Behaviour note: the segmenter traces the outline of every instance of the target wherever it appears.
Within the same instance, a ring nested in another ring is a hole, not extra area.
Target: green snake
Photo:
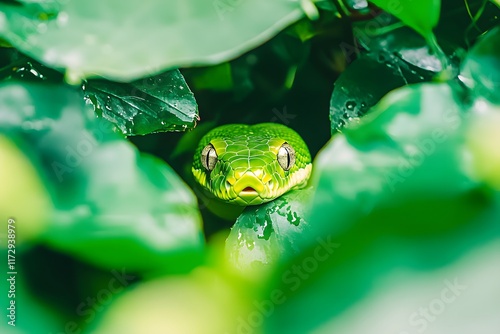
[[[274,123],[263,123],[254,125],[233,124],[220,126],[207,133],[201,140],[196,150],[192,167],[192,172],[196,181],[203,189],[223,202],[241,206],[256,205],[271,201],[291,190],[305,187],[310,176],[312,168],[311,157],[307,146],[300,136],[293,130],[283,125]]]

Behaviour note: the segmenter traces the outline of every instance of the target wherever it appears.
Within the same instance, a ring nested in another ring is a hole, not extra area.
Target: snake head
[[[256,205],[270,201],[280,196],[289,190],[305,186],[311,172],[311,159],[307,147],[300,136],[294,131],[285,126],[272,123],[265,123],[251,126],[239,124],[226,125],[216,128],[205,135],[200,142],[195,154],[192,170],[194,176],[199,185],[222,201],[242,206]]]

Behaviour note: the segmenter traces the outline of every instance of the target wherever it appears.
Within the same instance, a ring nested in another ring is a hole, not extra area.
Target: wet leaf
[[[199,119],[197,105],[193,94],[187,85],[179,70],[171,70],[155,76],[142,79],[129,83],[120,83],[104,80],[89,80],[84,86],[85,99],[91,103],[98,114],[113,123],[127,136],[136,135],[143,135],[156,132],[175,131],[181,131],[193,128]]]
[[[425,39],[412,30],[405,27],[392,30],[387,33],[373,34],[373,23],[391,25],[391,20],[386,22],[381,18],[377,18],[370,21],[355,22],[354,33],[359,42],[368,52],[361,55],[351,63],[335,82],[334,88],[330,102],[330,116],[332,135],[351,122],[358,122],[360,118],[386,94],[396,88],[406,85],[430,80],[442,70],[442,65],[438,57],[432,53]],[[348,57],[352,57],[355,49],[344,45],[343,49]]]
[[[363,21],[355,23],[354,33],[361,45],[368,50],[370,55],[376,59],[382,62],[390,63],[394,65],[399,64],[406,72],[417,71],[419,75],[429,77],[429,72],[438,74],[442,69],[442,65],[438,57],[431,50],[426,40],[412,29],[405,27],[400,27],[396,29],[390,29],[390,25],[394,24],[390,19],[388,20],[377,17],[369,21]],[[379,32],[374,34],[373,31],[373,24],[380,24]],[[390,30],[383,34],[384,29]]]
[[[198,263],[203,244],[200,217],[193,194],[169,166],[159,159],[138,152],[133,145],[114,132],[110,122],[95,118],[92,111],[85,107],[80,94],[73,89],[56,85],[24,85],[12,83],[3,85],[0,89],[1,118],[0,129],[5,136],[16,140],[16,144],[30,157],[48,188],[55,208],[48,219],[46,231],[37,241],[101,266],[112,268],[126,267],[130,270],[151,271],[180,271],[187,270]]]
[[[235,57],[262,43],[304,15],[299,2],[281,1],[226,1],[178,0],[166,2],[159,0],[149,1],[146,7],[142,1],[130,0],[126,2],[115,0],[103,2],[98,0],[82,1],[69,0],[64,2],[49,2],[57,4],[49,10],[44,6],[45,2],[27,2],[23,7],[0,3],[3,25],[0,29],[0,36],[25,53],[47,65],[59,69],[66,69],[68,80],[75,82],[82,78],[101,76],[116,80],[127,81],[153,74],[165,69],[204,64],[215,64]]]
[[[419,78],[405,69],[401,70],[401,65],[384,59],[380,60],[368,55],[356,59],[341,75],[335,82],[333,91],[330,102],[330,113],[331,131],[333,135],[340,130],[347,124],[354,122],[359,122],[360,118],[386,94],[390,91],[407,83],[407,75],[411,81]]]
[[[10,79],[40,82],[44,81],[63,82],[63,75],[59,72],[53,70],[35,61],[26,57],[20,57],[20,58],[11,63],[0,70],[0,79],[5,80]]]
[[[232,228],[229,236],[226,241],[226,253],[231,263],[240,270],[251,274],[266,265],[270,267],[287,260],[300,252],[300,244],[297,240],[302,237],[302,233],[311,227],[305,217],[310,199],[313,193],[312,187],[300,190],[295,190],[280,197],[271,202],[257,206],[250,206],[240,215]]]

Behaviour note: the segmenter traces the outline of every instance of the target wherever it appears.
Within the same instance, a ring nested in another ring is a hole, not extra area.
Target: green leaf
[[[70,0],[60,4],[57,16],[45,14],[44,8],[36,3],[21,7],[0,3],[0,10],[3,14],[0,36],[28,55],[49,66],[60,69],[66,69],[68,78],[72,81],[97,75],[113,79],[126,81],[153,74],[168,68],[205,64],[216,64],[238,56],[262,43],[304,15],[299,1],[292,2],[285,0],[228,1],[178,0],[165,2],[160,0],[149,1],[146,7],[142,1],[130,0],[126,2],[115,0],[103,2],[98,0],[82,1]]]
[[[108,310],[101,313],[102,317],[88,328],[88,333],[156,333],[204,333],[209,334],[236,333],[239,325],[241,314],[245,313],[248,291],[243,287],[238,286],[239,280],[223,275],[219,271],[206,267],[201,267],[186,275],[168,276],[149,281],[141,282],[118,297]],[[144,307],[140,305],[152,305],[156,307]]]
[[[496,27],[479,40],[470,51],[464,61],[459,78],[470,90],[471,95],[475,98],[481,97],[487,99],[493,103],[500,104],[500,27]]]
[[[491,104],[481,100],[474,105],[476,115],[472,121],[467,133],[467,146],[470,150],[470,159],[473,176],[477,179],[484,182],[495,190],[500,190],[500,150],[496,149],[497,142],[500,142],[500,134],[498,130],[500,127],[500,106]]]
[[[300,244],[298,240],[302,238],[304,231],[311,228],[310,224],[305,217],[307,212],[308,205],[313,194],[313,188],[307,188],[293,191],[263,205],[247,207],[243,213],[239,216],[226,241],[226,253],[231,263],[238,269],[251,275],[256,273],[263,265],[274,266],[278,263],[288,260],[300,252]]]
[[[447,276],[433,271],[450,265],[481,246],[498,239],[500,210],[491,189],[484,191],[482,185],[471,177],[470,168],[471,152],[467,146],[466,133],[475,114],[462,98],[460,86],[453,84],[419,84],[398,89],[387,95],[358,123],[346,127],[342,134],[333,137],[315,159],[312,184],[317,187],[307,218],[312,227],[303,231],[300,239],[302,254],[276,271],[276,284],[269,287],[269,291],[282,291],[287,302],[269,317],[267,331],[302,332],[322,332],[361,333],[367,329],[357,329],[359,314],[355,310],[364,306],[363,302],[392,291],[395,283],[403,285],[408,284],[410,275],[416,276],[421,273],[429,276],[430,286],[438,286],[440,291]],[[414,311],[411,307],[398,323],[408,324],[408,318]],[[370,307],[369,319],[377,317],[376,307]],[[470,262],[466,262],[462,273],[469,272]],[[489,256],[487,267],[492,265],[493,257]],[[387,330],[370,330],[379,333],[391,332]],[[449,275],[453,281],[455,271],[451,270]],[[491,146],[487,145],[482,151],[486,153]],[[348,312],[355,312],[356,317],[349,316]]]
[[[369,0],[374,4],[384,10],[400,19],[401,21],[415,30],[427,39],[430,39],[433,34],[432,30],[437,24],[439,20],[441,0],[421,0],[417,1],[409,0],[400,0],[396,1],[392,0]]]
[[[480,230],[476,229],[471,236],[483,240],[481,245],[467,245],[467,236],[463,235],[461,240],[451,240],[452,238],[442,238],[442,247],[462,246],[466,254],[441,268],[424,272],[398,267],[395,272],[385,272],[373,283],[373,287],[349,314],[341,315],[321,326],[317,333],[362,333],[367,332],[375,334],[396,333],[416,333],[428,329],[430,333],[467,333],[466,328],[472,323],[479,323],[484,333],[494,333],[497,327],[496,320],[490,311],[500,309],[500,301],[489,296],[500,293],[500,288],[493,282],[500,277],[500,272],[495,265],[497,261],[496,255],[500,250],[499,243],[480,236]],[[377,254],[383,259],[391,258],[391,250],[387,249],[386,252]],[[389,245],[394,247],[411,248],[411,246],[399,243]],[[379,315],[390,316],[391,321],[380,321]],[[425,243],[423,239],[416,251],[425,250]],[[405,253],[406,260],[409,262],[416,257]],[[489,228],[490,233],[499,236],[498,231]],[[427,321],[426,314],[436,322]],[[367,319],[364,321],[351,321],[360,318]],[[500,218],[492,216],[488,219]]]
[[[175,131],[180,131],[193,128],[199,119],[196,101],[179,70],[171,70],[155,76],[142,79],[129,83],[120,83],[104,80],[89,80],[84,86],[85,98],[91,103],[98,114],[115,124],[125,135],[142,135],[156,132]]]
[[[17,234],[15,242],[18,247],[26,244],[26,241],[32,241],[37,239],[48,229],[48,221],[53,209],[50,194],[39,173],[26,154],[23,153],[21,148],[16,146],[16,142],[6,137],[0,130],[0,161],[4,162],[0,165],[0,180],[2,180],[2,186],[0,190],[0,217],[5,220],[6,229],[8,219],[12,219],[11,223]],[[6,120],[0,112],[0,123]],[[32,210],[25,210],[29,206]]]
[[[361,55],[351,63],[335,82],[330,102],[330,110],[331,132],[335,133],[351,122],[358,122],[360,118],[386,94],[392,90],[405,85],[429,80],[442,69],[442,65],[437,57],[431,54],[426,41],[419,35],[411,29],[404,27],[374,36],[368,33],[374,21],[368,21],[355,24],[354,33],[360,43],[368,52]],[[356,49],[344,43],[340,46],[349,59]]]
[[[63,252],[71,254],[95,264],[110,268],[126,267],[130,270],[151,271],[181,271],[189,269],[198,263],[203,246],[200,217],[194,195],[172,169],[161,160],[138,152],[134,146],[114,132],[110,122],[95,118],[92,111],[85,107],[80,94],[73,89],[55,85],[23,85],[11,83],[0,86],[0,107],[1,112],[0,129],[8,138],[13,138],[32,160],[42,178],[50,191],[55,210],[48,219],[49,226],[37,241],[49,244]]]
[[[467,327],[471,323],[481,323],[487,332],[494,333],[497,321],[491,310],[500,308],[498,299],[486,297],[499,292],[497,283],[500,273],[495,265],[500,248],[498,243],[500,210],[490,203],[470,217],[467,226],[432,236],[412,235],[409,228],[406,236],[392,234],[392,229],[385,229],[384,220],[373,220],[368,224],[356,223],[341,236],[332,237],[333,242],[339,244],[338,248],[328,247],[328,235],[323,236],[323,245],[319,242],[308,252],[281,271],[277,279],[277,284],[269,288],[269,292],[254,305],[264,304],[261,300],[269,300],[274,291],[279,291],[286,303],[273,305],[275,310],[267,318],[264,332],[309,333],[415,333],[424,328],[432,329],[432,333],[446,333],[452,328]],[[435,322],[426,321],[425,314],[431,315]],[[454,210],[467,211],[455,203]],[[386,317],[390,317],[391,321],[381,321]],[[398,215],[404,225],[404,217]],[[243,319],[252,319],[250,315]]]
[[[436,73],[442,70],[442,65],[438,57],[432,53],[426,40],[420,35],[413,30],[405,26],[401,27],[393,28],[391,26],[392,21],[388,21],[388,25],[378,28],[379,32],[374,35],[371,31],[373,24],[378,22],[375,19],[368,21],[355,22],[354,33],[361,46],[375,56],[381,62],[388,64],[395,65],[399,62],[399,67],[403,67],[408,72],[417,70],[421,74],[428,72],[432,72]],[[400,64],[407,64],[406,68]],[[411,65],[411,69],[407,68]]]
[[[315,226],[330,229],[332,220],[336,221],[335,228],[341,228],[344,222],[348,222],[361,213],[356,208],[363,207],[369,211],[375,206],[388,201],[395,205],[401,200],[417,199],[423,194],[434,197],[448,196],[470,189],[474,184],[464,172],[463,152],[459,149],[463,134],[458,130],[463,126],[463,102],[457,97],[453,87],[447,84],[420,84],[398,89],[385,96],[358,124],[352,124],[344,130],[342,135],[334,136],[315,159],[313,178],[317,185],[314,208],[310,219],[315,222]],[[418,216],[414,215],[412,219],[416,228],[433,230],[432,220],[425,219],[423,223],[413,219]]]
[[[359,118],[366,114],[370,108],[374,105],[387,93],[391,90],[404,85],[406,80],[391,67],[368,56],[362,56],[354,61],[340,76],[335,82],[330,102],[330,111],[331,133],[334,134],[343,128],[346,124],[359,121]],[[388,78],[381,82],[379,78]]]

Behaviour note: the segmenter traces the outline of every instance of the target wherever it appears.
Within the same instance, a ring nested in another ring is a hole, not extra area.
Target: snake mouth
[[[249,186],[248,186],[241,191],[242,192],[246,193],[251,192],[257,192],[255,189]]]
[[[229,185],[228,187],[229,191],[227,192],[233,197],[232,201],[244,206],[257,204],[262,202],[262,198],[266,193],[266,187],[262,180],[256,176],[254,171],[245,170],[244,173],[240,172],[232,178],[232,182],[228,181]]]
[[[261,202],[259,194],[259,192],[252,187],[251,186],[247,186],[243,190],[242,189],[238,195],[239,201],[242,201],[243,204],[246,205],[256,204]]]

